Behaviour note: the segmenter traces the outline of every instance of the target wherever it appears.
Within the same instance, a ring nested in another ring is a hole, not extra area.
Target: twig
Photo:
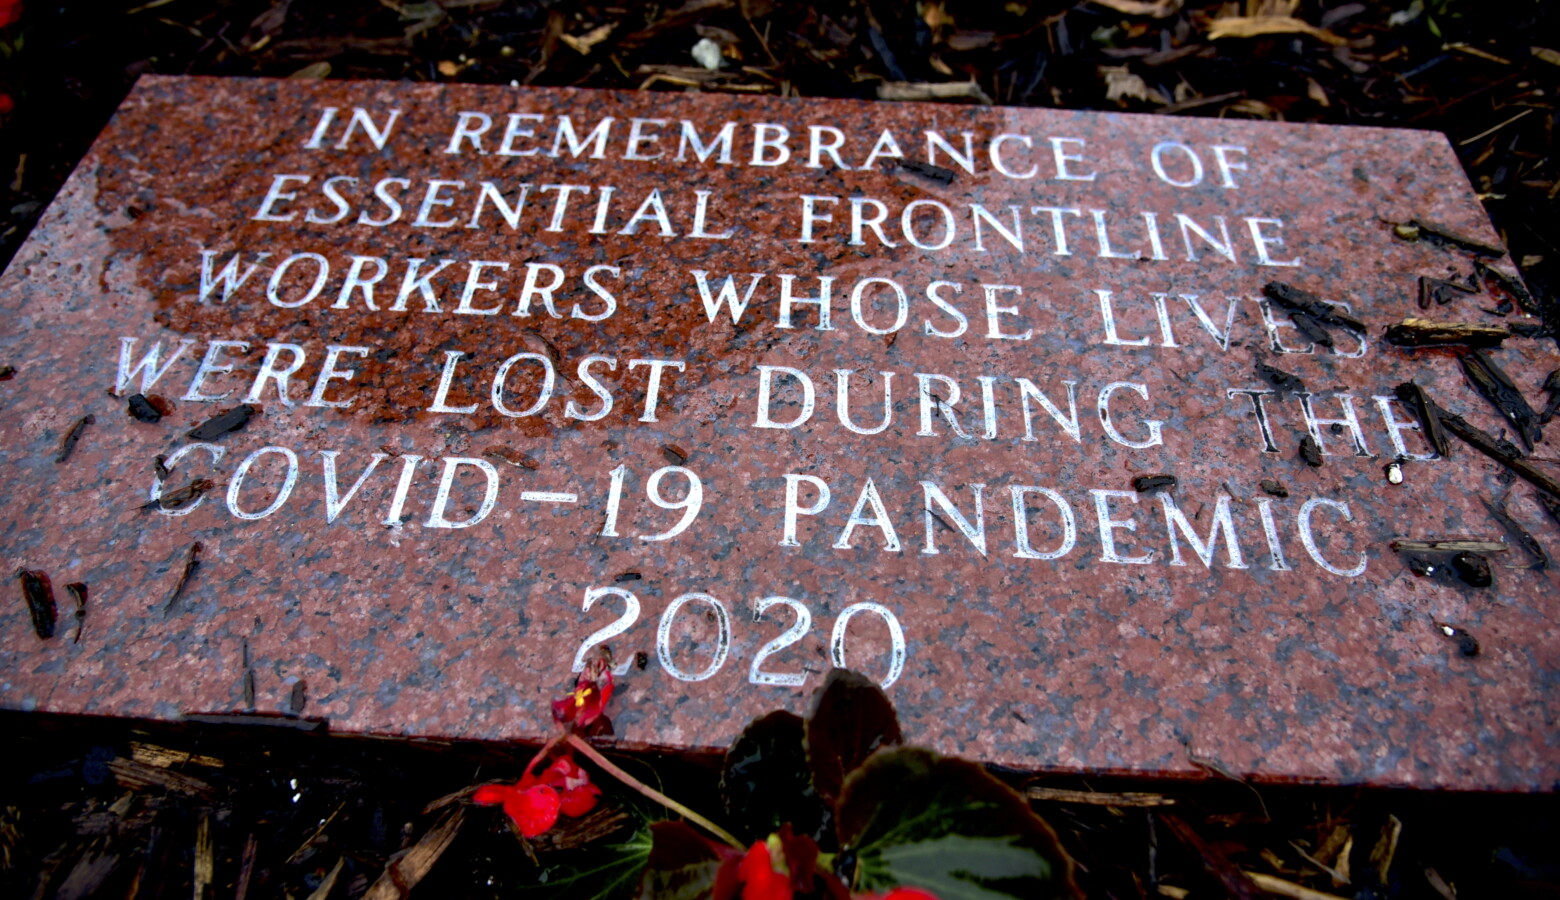
[[[1458,142],[1458,146],[1467,146],[1479,140],[1495,133],[1528,115],[1534,111],[1533,108],[1527,108],[1516,115],[1493,127],[1474,136]]]
[[[1026,792],[1030,799],[1079,804],[1124,807],[1151,807],[1175,805],[1175,799],[1160,794],[1141,792],[1125,792],[1119,793],[1069,790],[1040,787],[1029,787]]]
[[[570,731],[563,739],[605,771],[626,785],[650,799],[678,813],[711,833],[739,851],[746,850],[745,846],[727,831],[685,806],[643,783],[608,760],[585,740]]]
[[[1277,877],[1257,872],[1243,871],[1244,875],[1248,878],[1260,889],[1268,893],[1300,900],[1345,900],[1337,895],[1314,890]]]

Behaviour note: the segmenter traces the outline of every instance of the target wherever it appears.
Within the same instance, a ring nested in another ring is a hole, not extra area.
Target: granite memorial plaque
[[[1560,590],[1540,556],[1560,534],[1546,507],[1554,453],[1536,421],[1556,355],[1444,137],[1422,132],[1052,111],[457,86],[155,77],[141,80],[1,279],[0,490],[4,561],[17,573],[0,617],[0,704],[17,709],[167,718],[251,709],[326,717],[335,731],[489,739],[542,738],[579,661],[605,643],[619,664],[615,738],[629,746],[715,748],[768,708],[801,708],[830,665],[856,667],[887,686],[914,741],[1022,769],[1192,776],[1205,763],[1266,780],[1548,790],[1560,779]]]

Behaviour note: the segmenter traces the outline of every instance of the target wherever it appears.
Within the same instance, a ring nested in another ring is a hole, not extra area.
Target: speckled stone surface
[[[1420,218],[1487,243],[1497,242],[1443,136],[1429,133],[1027,110],[393,84],[144,78],[0,280],[0,362],[16,370],[0,387],[0,551],[7,566],[47,573],[59,612],[55,636],[37,636],[17,578],[0,606],[0,703],[11,708],[168,718],[196,712],[287,709],[296,693],[336,731],[497,739],[542,737],[580,646],[602,628],[624,671],[614,713],[618,739],[632,745],[714,748],[774,705],[801,710],[835,654],[889,685],[914,742],[1034,770],[1200,775],[1200,759],[1261,780],[1551,790],[1560,777],[1560,653],[1554,635],[1560,592],[1485,507],[1493,499],[1550,549],[1560,534],[1526,485],[1455,440],[1451,458],[1404,462],[1401,486],[1383,474],[1397,452],[1431,453],[1392,388],[1411,377],[1485,431],[1511,430],[1465,382],[1453,353],[1387,347],[1382,328],[1419,312],[1417,279],[1471,274],[1469,252],[1394,238],[1391,223]],[[1414,573],[1388,543],[1397,538],[1503,540],[1487,589]],[[1276,279],[1344,304],[1370,328],[1313,351],[1260,289]],[[1539,407],[1538,383],[1557,363],[1553,341],[1512,339],[1492,356]],[[1487,284],[1428,315],[1486,322],[1501,296]],[[258,412],[243,429],[200,442],[187,432],[246,401]],[[1317,420],[1356,418],[1362,453],[1347,422],[1316,424],[1324,466],[1299,459],[1306,402]],[[1304,394],[1277,390],[1255,372],[1260,360],[1301,378]],[[167,412],[156,424],[126,414],[136,392]],[[703,498],[686,529],[661,541],[684,517],[692,474]],[[1174,474],[1174,488],[1139,495],[1134,477]],[[88,585],[80,639],[68,582]],[[1440,625],[1465,629],[1481,649],[1468,657]],[[1270,453],[1248,391],[1262,391]],[[820,326],[820,278],[829,278],[828,329]],[[902,635],[903,663],[895,669],[890,615]],[[88,414],[67,459],[61,441]],[[200,563],[179,586],[195,542]]]

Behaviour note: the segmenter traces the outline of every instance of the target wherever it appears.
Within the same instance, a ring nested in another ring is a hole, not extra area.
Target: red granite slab
[[[1549,790],[1560,777],[1556,576],[1538,568],[1485,506],[1496,500],[1543,546],[1560,536],[1526,484],[1462,444],[1436,460],[1392,388],[1411,377],[1484,431],[1511,430],[1465,382],[1452,351],[1404,351],[1382,342],[1383,327],[1419,313],[1417,279],[1471,275],[1470,251],[1395,238],[1392,225],[1418,218],[1489,244],[1497,241],[1443,136],[1420,132],[1026,110],[395,84],[155,78],[142,80],[0,281],[0,361],[16,370],[0,387],[0,545],[6,565],[48,574],[60,618],[53,638],[38,637],[17,580],[0,608],[0,703],[12,708],[172,718],[194,712],[303,709],[341,731],[493,739],[540,737],[583,644],[602,634],[623,663],[616,735],[632,745],[721,746],[755,713],[804,703],[834,657],[887,682],[916,741],[1024,769],[1195,775],[1202,760],[1267,780]],[[1388,543],[1398,538],[1497,540],[1490,588],[1413,572]],[[1276,279],[1342,304],[1369,326],[1365,339],[1335,328],[1333,348],[1311,346],[1261,291]],[[1538,407],[1553,342],[1515,337],[1492,356]],[[1509,324],[1484,313],[1503,299],[1488,281],[1429,316]],[[200,441],[188,432],[245,402],[257,413],[242,429]],[[1324,457],[1318,469],[1298,458],[1308,403]],[[1301,378],[1304,392],[1275,390],[1254,368],[1262,361]],[[126,414],[137,392],[166,412],[156,424]],[[1174,488],[1138,494],[1135,477],[1174,474]],[[69,582],[89,590],[79,636]],[[1469,657],[1442,626],[1464,629],[1481,649]],[[1394,485],[1384,470],[1398,453],[1413,454]],[[1273,449],[1252,411],[1260,395]]]

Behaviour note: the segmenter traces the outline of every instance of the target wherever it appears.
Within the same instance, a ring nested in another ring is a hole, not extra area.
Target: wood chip
[[[1465,539],[1424,540],[1403,538],[1390,541],[1388,546],[1395,551],[1470,552],[1505,552],[1508,548],[1504,542],[1491,540]]]
[[[77,444],[87,427],[95,423],[94,417],[89,414],[77,419],[63,437],[55,458],[55,463],[60,464],[66,462],[72,454]]]
[[[335,886],[345,865],[345,857],[341,856],[318,886],[309,896],[307,900],[326,900]]]
[[[1512,334],[1505,328],[1474,323],[1457,323],[1439,322],[1416,317],[1409,317],[1385,330],[1384,339],[1395,346],[1410,347],[1461,345],[1480,348],[1498,346]]]
[[[205,798],[215,796],[215,790],[211,784],[199,778],[172,770],[143,764],[132,759],[120,757],[108,762],[107,767],[117,783],[129,790],[146,792],[155,790]]]
[[[215,876],[214,843],[211,830],[210,813],[202,815],[197,826],[193,867],[193,889],[192,893],[194,898],[205,898],[213,886]]]
[[[200,556],[203,546],[201,542],[197,541],[192,543],[187,552],[183,568],[164,606],[164,615],[170,614],[173,610],[177,601],[182,595],[189,582],[200,563]]]
[[[911,83],[907,82],[884,82],[878,86],[877,93],[878,99],[888,101],[931,101],[964,100],[971,101],[985,105],[993,105],[992,99],[974,82]]]
[[[1507,442],[1500,441],[1468,423],[1461,417],[1433,406],[1436,415],[1446,430],[1556,499],[1560,502],[1560,482],[1532,465],[1526,460],[1501,445]]]
[[[464,821],[466,811],[464,807],[457,806],[452,808],[412,847],[398,857],[393,859],[364,896],[363,900],[402,900],[428,873],[452,842]]]
[[[1504,371],[1485,353],[1477,350],[1458,358],[1466,379],[1513,427],[1526,450],[1531,453],[1536,442],[1541,441],[1542,436],[1538,423],[1538,416]]]
[[[17,570],[17,575],[36,635],[41,639],[47,640],[54,637],[57,619],[57,609],[52,590],[52,585],[46,573],[39,570],[27,570],[23,568]]]
[[[1388,884],[1388,874],[1397,849],[1403,826],[1401,821],[1394,815],[1389,815],[1387,823],[1382,827],[1382,833],[1370,856],[1370,860],[1376,867],[1377,883]]]
[[[131,758],[136,762],[160,768],[168,768],[179,765],[192,764],[212,768],[220,768],[225,765],[224,761],[215,757],[195,754],[140,742],[130,742]]]
[[[197,441],[210,441],[229,433],[241,430],[260,409],[249,404],[241,404],[209,419],[188,433],[188,437]]]

